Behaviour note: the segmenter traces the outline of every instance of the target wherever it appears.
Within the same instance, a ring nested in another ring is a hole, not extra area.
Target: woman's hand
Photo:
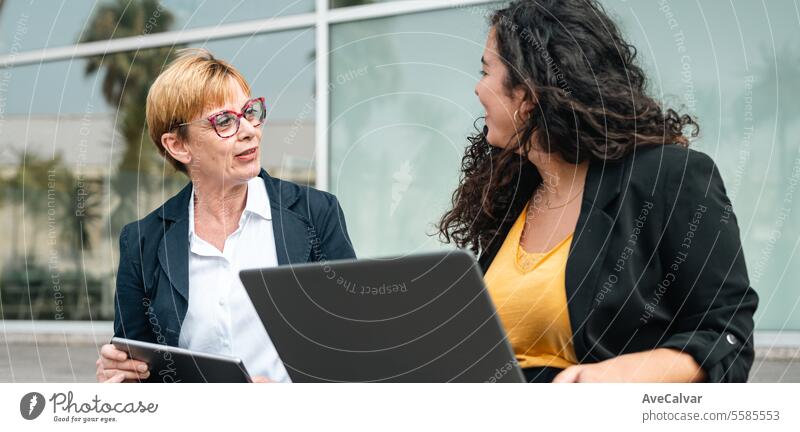
[[[273,381],[266,377],[262,376],[253,376],[252,378],[252,382],[255,383],[273,383]]]
[[[604,382],[698,382],[707,380],[705,372],[690,355],[671,349],[662,348],[649,351],[622,355],[611,359],[596,363],[571,366],[560,373],[554,378],[553,383]]]
[[[128,359],[128,355],[124,351],[118,350],[113,344],[107,344],[102,346],[99,357],[96,363],[97,367],[96,377],[98,382],[103,383],[137,382],[148,378],[150,374],[147,363],[132,359]]]

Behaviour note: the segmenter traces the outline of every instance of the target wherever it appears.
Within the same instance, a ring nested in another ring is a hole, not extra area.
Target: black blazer
[[[759,298],[749,284],[737,223],[718,170],[709,156],[676,145],[640,147],[622,161],[590,162],[580,212],[566,268],[566,290],[575,351],[580,363],[593,363],[624,354],[664,347],[681,350],[691,355],[706,372],[710,382],[745,382],[755,355],[752,341],[753,317]],[[483,272],[488,269],[515,220],[541,179],[535,168],[530,168],[525,180],[501,226],[501,231],[479,256]]]
[[[189,255],[188,220],[188,208],[192,187],[190,182],[185,188],[143,219],[125,226],[120,234],[120,259],[116,282],[114,336],[177,346],[182,323],[187,313],[189,290],[188,259]],[[331,194],[274,178],[262,169],[259,175],[265,183],[270,203],[277,256],[279,265],[303,263],[313,261],[355,258],[355,254],[348,236],[344,216],[336,198]]]

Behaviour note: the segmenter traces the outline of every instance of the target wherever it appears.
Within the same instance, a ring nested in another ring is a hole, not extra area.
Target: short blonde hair
[[[231,79],[239,85],[245,94],[250,95],[250,87],[241,73],[229,63],[216,58],[207,49],[179,49],[177,58],[159,75],[149,90],[146,103],[146,121],[150,137],[162,155],[179,171],[187,174],[187,168],[168,153],[161,142],[162,135],[177,128],[179,138],[188,139],[187,130],[178,124],[192,121],[206,110],[214,106],[223,105],[232,99],[229,83]]]

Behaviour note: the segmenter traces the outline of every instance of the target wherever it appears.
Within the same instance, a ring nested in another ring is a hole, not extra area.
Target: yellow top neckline
[[[522,273],[528,273],[534,270],[539,264],[558,251],[563,247],[570,242],[575,232],[569,234],[550,250],[546,252],[528,252],[522,247],[521,240],[522,231],[523,231],[529,203],[525,207],[509,233],[509,236],[515,236],[511,238],[517,239],[517,250],[515,256],[515,267]]]
[[[570,324],[566,286],[566,269],[574,232],[548,252],[523,255],[519,242],[526,215],[524,211],[511,228],[484,277],[486,284],[515,355],[522,368],[549,366],[562,369],[578,363],[572,342],[573,335]],[[526,268],[525,257],[534,259]]]

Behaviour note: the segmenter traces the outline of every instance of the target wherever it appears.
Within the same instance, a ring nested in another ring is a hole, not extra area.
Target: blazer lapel
[[[311,254],[311,248],[314,241],[309,225],[298,215],[285,209],[277,208],[273,207],[273,228],[275,240],[276,252],[279,265],[295,264],[308,262]]]
[[[297,191],[283,185],[281,181],[273,178],[262,169],[259,175],[265,182],[270,202],[276,250],[279,265],[303,263],[309,260],[312,246],[316,240],[311,223],[303,216],[288,208],[298,200]],[[161,215],[164,220],[165,233],[158,247],[158,261],[168,278],[173,289],[188,301],[189,291],[188,269],[189,247],[188,231],[189,227],[188,208],[193,184],[189,183],[184,189],[164,204]]]
[[[614,162],[593,161],[588,171],[580,213],[569,255],[566,272],[566,290],[570,320],[574,337],[573,344],[578,361],[584,361],[587,354],[591,349],[586,340],[585,327],[593,311],[600,269],[605,260],[614,220],[605,210],[605,206],[620,194],[623,170],[620,163]]]
[[[164,221],[165,233],[159,245],[158,252],[159,263],[167,276],[172,286],[184,299],[188,301],[188,255],[189,251],[188,232],[189,227],[188,214],[188,207],[193,184],[189,183],[179,194],[169,200],[163,207],[162,214]]]
[[[295,185],[288,185],[268,175],[266,171],[262,169],[259,175],[264,181],[267,189],[272,215],[272,221],[278,265],[296,264],[308,262],[312,251],[312,246],[318,242],[311,223],[306,217],[295,212],[289,208],[297,201],[298,197]]]

